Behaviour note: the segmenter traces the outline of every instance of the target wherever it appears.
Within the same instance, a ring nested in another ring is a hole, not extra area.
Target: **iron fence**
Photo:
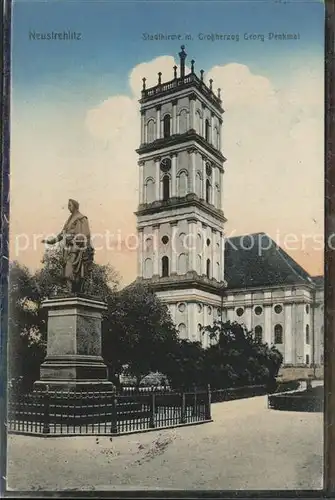
[[[39,391],[11,398],[8,402],[7,425],[9,432],[49,436],[66,435],[115,435],[146,430],[207,422],[211,420],[210,401],[210,389],[184,392],[170,391],[149,391],[125,390],[119,393],[108,392],[60,391]]]
[[[216,403],[233,400],[240,399],[248,398],[267,394],[268,390],[267,386],[263,385],[256,385],[254,386],[246,386],[230,388],[222,389],[216,389],[211,391],[211,402]]]

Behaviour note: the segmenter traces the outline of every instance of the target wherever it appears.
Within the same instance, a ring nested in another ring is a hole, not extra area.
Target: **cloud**
[[[135,66],[129,73],[130,95],[106,95],[106,99],[91,109],[57,108],[57,103],[47,112],[34,102],[28,102],[15,112],[12,135],[12,233],[53,231],[60,229],[67,215],[66,204],[68,197],[79,199],[84,212],[89,216],[93,232],[120,233],[123,241],[131,233],[136,232],[136,219],[134,215],[138,201],[138,158],[135,151],[140,141],[140,125],[139,102],[143,76],[147,78],[148,88],[157,82],[157,73],[161,70],[163,82],[173,77],[174,57],[163,56]],[[323,231],[323,79],[322,72],[310,66],[307,72],[292,71],[280,88],[264,76],[255,74],[245,65],[233,63],[214,67],[206,74],[206,79],[214,78],[214,89],[221,88],[225,111],[223,118],[223,153],[227,158],[224,186],[224,209],[228,218],[227,233],[243,234],[249,232],[264,231],[274,236],[277,230],[283,233],[293,232],[297,234]],[[109,260],[120,272],[126,284],[136,277],[136,252],[124,248],[122,252],[100,252],[96,258],[102,262]],[[304,263],[309,262],[311,271],[321,272],[322,252],[317,255],[311,250],[309,260],[304,255]],[[41,255],[41,250],[22,255],[22,260],[37,266]]]

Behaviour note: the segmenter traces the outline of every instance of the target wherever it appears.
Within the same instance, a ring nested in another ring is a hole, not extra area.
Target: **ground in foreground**
[[[323,415],[319,413],[281,412],[267,409],[267,398],[262,396],[254,398],[211,405],[214,422],[201,425],[112,438],[104,437],[41,438],[16,435],[10,435],[8,439],[8,487],[13,490],[43,490],[48,491],[76,489],[80,490],[171,489],[204,489],[209,490],[252,489],[322,489],[323,448]]]

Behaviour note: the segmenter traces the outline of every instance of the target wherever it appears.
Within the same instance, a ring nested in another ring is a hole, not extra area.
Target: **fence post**
[[[151,412],[150,423],[150,427],[153,428],[156,426],[155,423],[156,407],[155,394],[153,391],[152,395],[151,404]]]
[[[194,388],[194,392],[193,409],[193,416],[197,416],[198,419],[199,417],[199,416],[197,412],[197,390],[198,389]]]
[[[42,433],[45,434],[49,434],[50,432],[50,405],[49,388],[50,387],[46,386],[46,390],[44,394],[44,401],[43,424],[43,428]]]
[[[112,434],[116,434],[118,432],[117,423],[117,398],[115,395],[112,400],[112,409],[111,428],[111,432]]]
[[[182,392],[181,409],[181,422],[182,424],[186,423],[186,405],[185,394],[186,393]]]
[[[207,389],[207,402],[206,406],[205,415],[206,420],[211,420],[211,393],[210,384],[208,384]]]

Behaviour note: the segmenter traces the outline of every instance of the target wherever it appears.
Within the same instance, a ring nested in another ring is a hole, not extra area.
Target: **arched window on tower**
[[[162,180],[163,188],[163,201],[167,201],[170,197],[170,178],[168,175],[164,175]]]
[[[201,275],[203,274],[202,267],[202,258],[200,254],[197,255],[197,260],[196,269],[198,274]]]
[[[179,118],[179,133],[182,134],[187,132],[188,124],[188,114],[187,110],[184,109],[180,111]]]
[[[166,277],[169,276],[169,260],[167,256],[163,256],[162,261],[162,277]]]
[[[202,177],[200,172],[197,172],[196,177],[196,193],[199,198],[203,197],[202,196]]]
[[[151,203],[154,201],[155,197],[154,185],[154,181],[152,178],[148,178],[145,183],[145,203]]]
[[[144,278],[151,278],[153,274],[153,266],[152,259],[148,258],[144,260]]]
[[[196,111],[195,120],[195,127],[196,133],[200,135],[201,133],[201,123],[202,119],[201,118],[201,114],[200,110],[198,110]]]
[[[310,343],[309,327],[309,326],[310,325],[306,325],[306,337],[305,342],[308,346]]]
[[[187,273],[188,267],[187,260],[187,256],[185,253],[181,253],[178,257],[178,273],[179,275],[183,275]]]
[[[211,263],[210,259],[207,259],[206,264],[206,274],[207,278],[211,279]]]
[[[183,171],[179,173],[177,177],[178,181],[178,196],[182,197],[187,195],[188,189],[188,179],[187,172]]]
[[[209,141],[210,131],[210,126],[209,121],[207,118],[205,121],[205,137],[206,141]]]
[[[207,179],[206,182],[206,202],[209,203],[210,203],[210,195],[211,187],[209,179]]]
[[[155,139],[155,121],[152,119],[150,119],[147,123],[147,128],[146,126],[147,132],[147,143],[150,143],[154,141]]]
[[[215,188],[216,198],[216,207],[219,208],[220,208],[221,204],[221,197],[220,188],[219,184],[216,184],[216,190]]]
[[[277,344],[283,344],[283,329],[282,325],[278,324],[274,326],[274,343]]]
[[[219,149],[219,135],[218,128],[216,127],[214,127],[213,136],[213,144],[216,149]]]
[[[170,137],[171,133],[171,118],[169,114],[167,114],[164,116],[163,123],[163,130],[164,138]]]

